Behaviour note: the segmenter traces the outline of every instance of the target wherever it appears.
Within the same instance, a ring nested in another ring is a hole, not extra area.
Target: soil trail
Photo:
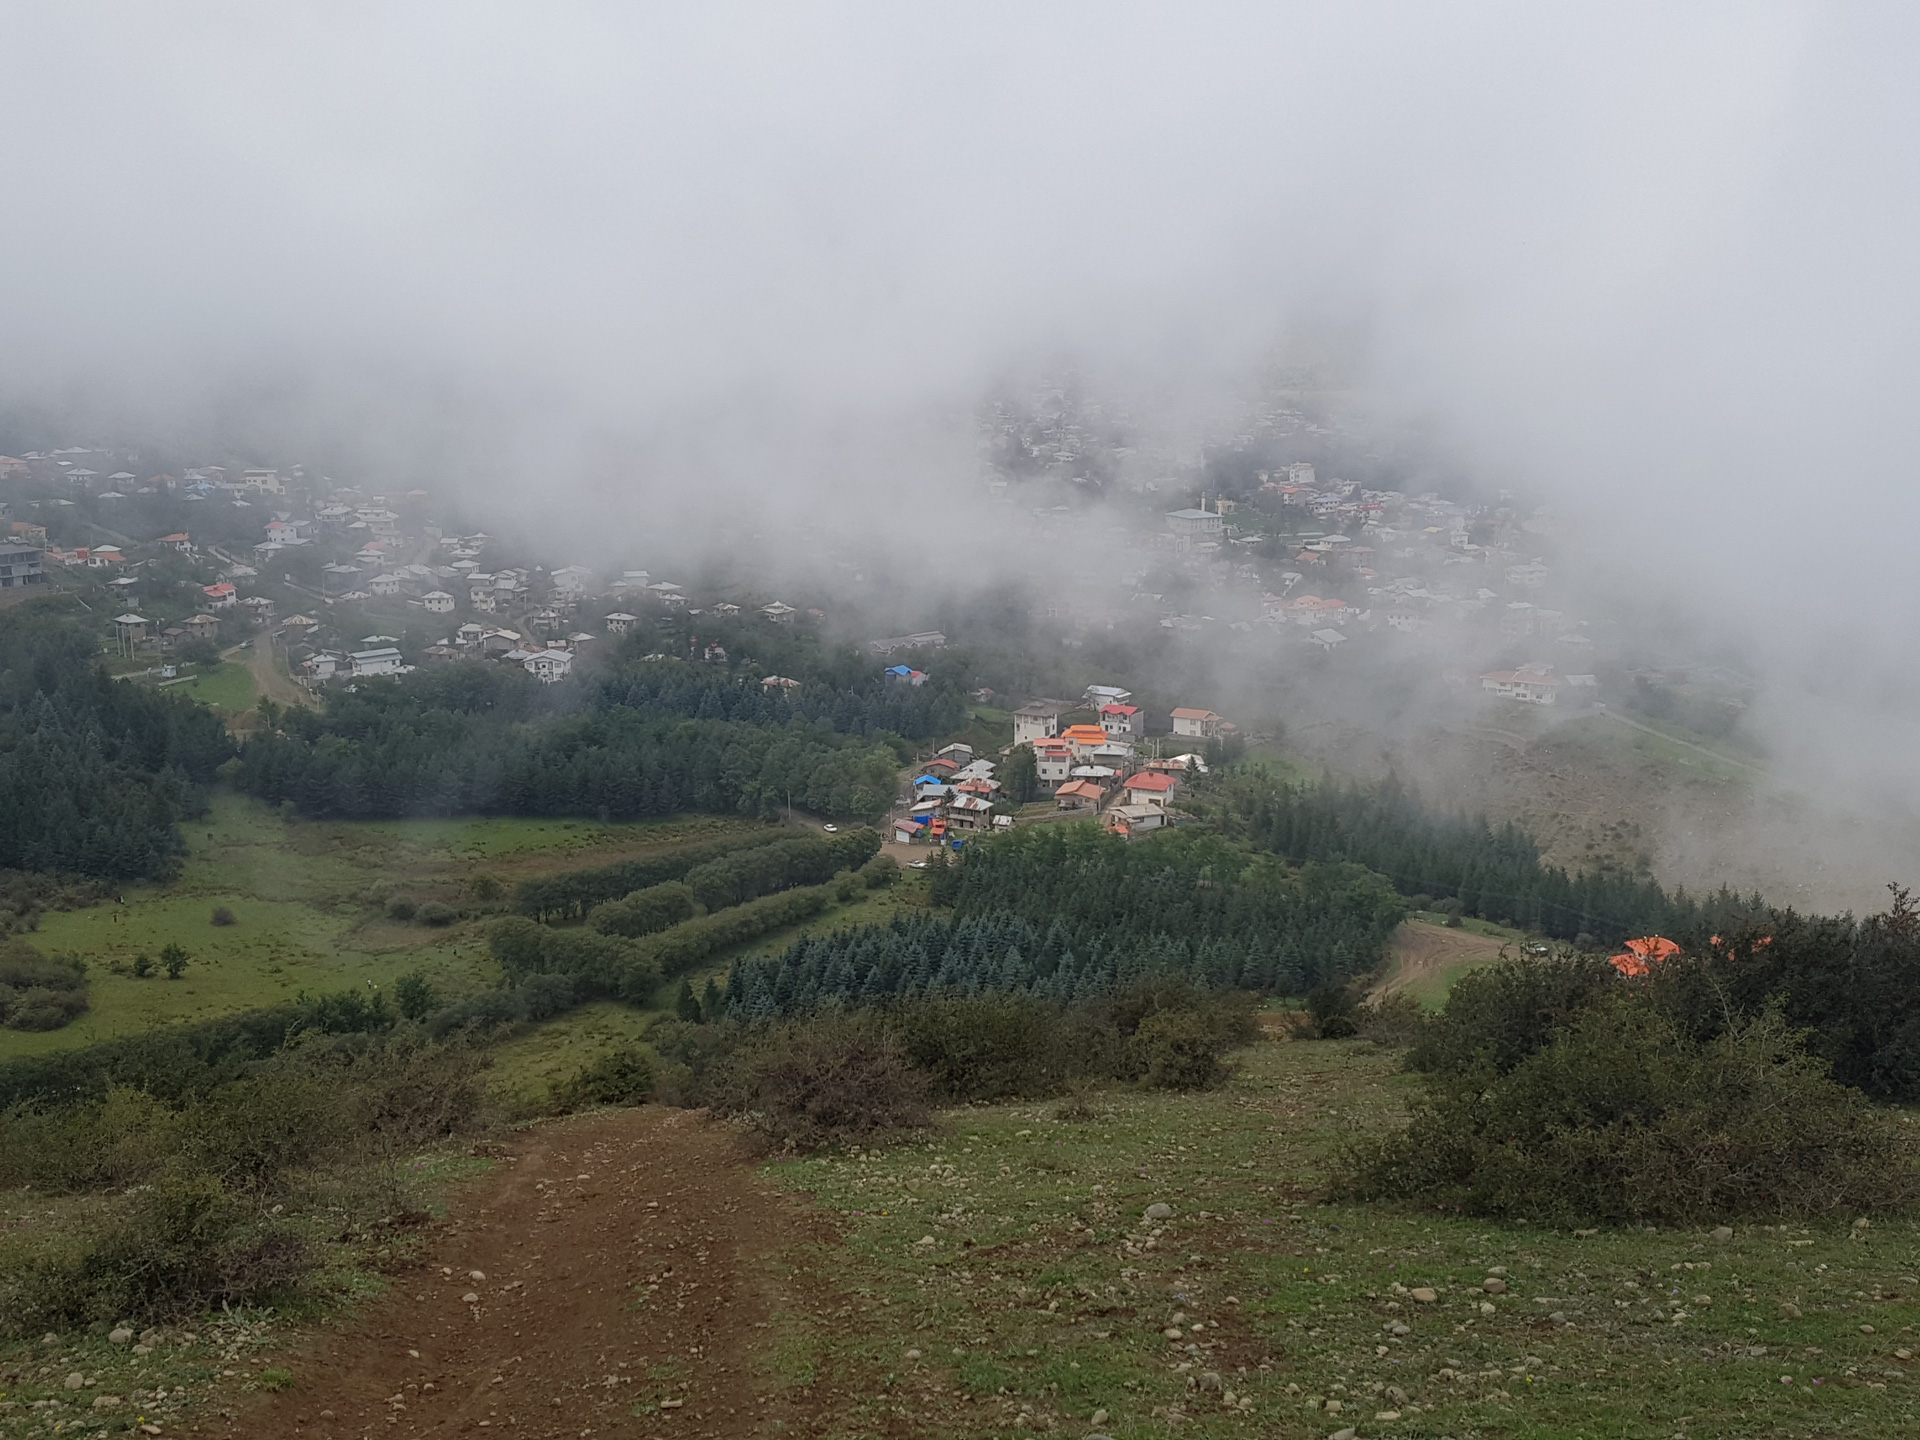
[[[281,668],[274,651],[270,633],[263,631],[254,639],[250,667],[261,696],[283,706],[310,707],[315,703],[313,697]]]
[[[295,1386],[233,1411],[224,1434],[350,1440],[368,1436],[439,1436],[497,1429],[525,1440],[658,1434],[707,1437],[814,1433],[834,1401],[827,1386],[787,1388],[766,1364],[776,1347],[771,1320],[786,1308],[820,1303],[793,1291],[819,1283],[778,1259],[813,1241],[831,1241],[824,1217],[762,1182],[738,1157],[731,1136],[696,1112],[650,1107],[552,1122],[513,1138],[500,1168],[467,1193],[421,1267],[398,1277],[390,1294],[363,1309],[347,1332],[310,1337],[303,1349],[266,1362],[291,1369]]]
[[[1405,921],[1390,936],[1390,949],[1394,963],[1384,978],[1373,988],[1367,999],[1375,1001],[1444,976],[1451,969],[1489,964],[1498,959],[1504,942],[1463,929],[1454,930],[1423,921]]]

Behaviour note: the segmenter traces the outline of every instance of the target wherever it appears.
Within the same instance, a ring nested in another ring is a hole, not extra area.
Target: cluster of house
[[[1014,712],[1013,747],[1030,746],[1039,783],[1050,793],[1058,811],[1098,815],[1110,831],[1127,837],[1168,825],[1171,799],[1188,774],[1207,768],[1197,752],[1143,759],[1137,754],[1144,739],[1143,711],[1131,704],[1129,691],[1094,685],[1077,705],[1036,699]],[[913,778],[911,806],[894,824],[895,840],[943,842],[966,833],[1013,825],[1011,814],[993,812],[1002,788],[994,762],[975,755],[970,746],[960,742],[941,749]],[[1231,731],[1233,727],[1212,711],[1180,707],[1172,712],[1174,736],[1208,741]],[[1099,721],[1062,725],[1063,717],[1073,710],[1094,709]]]

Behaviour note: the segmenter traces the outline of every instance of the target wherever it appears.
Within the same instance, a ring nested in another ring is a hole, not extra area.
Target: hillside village
[[[821,627],[828,615],[777,596],[710,595],[644,568],[597,569],[568,558],[522,555],[492,534],[459,528],[429,491],[383,492],[338,483],[300,467],[231,469],[214,464],[149,474],[127,453],[74,448],[0,458],[7,544],[0,548],[0,589],[55,585],[99,594],[123,670],[153,684],[181,683],[184,664],[246,643],[312,696],[328,685],[462,662],[517,666],[548,685],[568,679],[583,656],[654,633],[683,636],[689,619]],[[1107,494],[1111,504],[1028,506],[1033,531],[1093,538],[1116,563],[1065,577],[1033,617],[1071,648],[1099,630],[1154,628],[1174,645],[1215,643],[1262,666],[1288,669],[1382,663],[1430,671],[1488,703],[1538,707],[1598,703],[1598,680],[1581,665],[1594,647],[1583,624],[1550,602],[1552,574],[1537,526],[1514,505],[1469,506],[1428,491],[1414,496],[1326,476],[1302,461],[1251,471],[1239,496],[1198,493],[1178,505],[1154,482]],[[996,756],[951,744],[906,776],[892,835],[903,843],[945,843],[1047,814],[1099,816],[1116,834],[1143,834],[1177,819],[1180,785],[1236,727],[1209,709],[1179,705],[1150,716],[1118,685],[1093,685],[1073,703],[1031,696],[1011,714],[1012,744]],[[947,635],[929,630],[866,640],[888,683],[919,687]],[[726,665],[725,643],[697,638],[644,657]],[[1055,467],[1083,463],[1071,442],[1036,441],[1030,428],[1017,443]],[[1004,470],[990,469],[983,487],[987,504],[1020,508]],[[1033,770],[1009,791],[999,771],[1015,746],[1031,751]],[[752,674],[770,694],[799,689],[791,676]]]

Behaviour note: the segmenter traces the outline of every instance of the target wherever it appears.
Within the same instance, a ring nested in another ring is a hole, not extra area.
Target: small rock
[[[1337,1399],[1330,1399],[1325,1402],[1324,1409],[1327,1414],[1341,1414],[1344,1409],[1344,1403]]]
[[[1802,1313],[1799,1307],[1791,1302],[1783,1302],[1780,1307],[1781,1318],[1792,1319],[1801,1318]]]
[[[1218,1372],[1206,1371],[1199,1376],[1198,1387],[1202,1392],[1223,1392],[1225,1387],[1222,1376]]]
[[[319,1412],[319,1418],[323,1420],[331,1420],[335,1418],[334,1412],[329,1409],[324,1409]]]
[[[1395,1321],[1387,1327],[1390,1333],[1396,1336],[1404,1336],[1410,1333],[1410,1327],[1405,1322]]]
[[[41,1343],[44,1346],[57,1346],[59,1342],[58,1335],[51,1333],[44,1335]]]
[[[144,1356],[152,1353],[153,1347],[147,1344],[135,1344],[132,1348],[132,1354],[139,1356]]]
[[[1144,1212],[1144,1218],[1150,1221],[1161,1221],[1173,1218],[1174,1211],[1170,1204],[1162,1202],[1157,1202],[1148,1206]]]
[[[930,1235],[926,1235],[916,1241],[913,1248],[918,1249],[929,1249],[934,1248],[937,1244],[936,1238]]]
[[[905,1352],[904,1358],[908,1360],[919,1360],[922,1356],[922,1352],[917,1349],[910,1349]]]
[[[1508,1287],[1506,1281],[1496,1276],[1491,1276],[1482,1282],[1481,1288],[1486,1293],[1496,1295],[1508,1293]]]
[[[463,1294],[462,1299],[464,1303],[473,1304],[478,1302],[480,1298],[477,1292],[470,1291]]]
[[[1716,1241],[1723,1243],[1733,1240],[1734,1232],[1731,1227],[1725,1225],[1716,1228],[1712,1233],[1712,1238]]]
[[[120,1327],[111,1331],[108,1336],[109,1342],[117,1346],[131,1343],[134,1338],[134,1333],[130,1328]]]
[[[1109,1418],[1109,1412],[1103,1408],[1095,1411],[1091,1417],[1090,1423],[1096,1427],[1105,1425]]]
[[[477,1269],[469,1271],[467,1278],[473,1282],[484,1282],[487,1278],[485,1272]]]
[[[1548,1317],[1551,1323],[1566,1323],[1567,1317],[1565,1311],[1554,1311]]]
[[[1859,1328],[1860,1333],[1864,1335],[1871,1335],[1875,1333],[1875,1327],[1870,1324],[1862,1324]]]
[[[1381,1422],[1390,1422],[1400,1420],[1401,1412],[1397,1410],[1387,1410],[1375,1413],[1374,1420]]]
[[[91,1408],[96,1411],[109,1411],[119,1408],[123,1402],[122,1397],[115,1395],[100,1395],[93,1400]]]
[[[1896,1349],[1893,1353],[1895,1358],[1904,1361],[1912,1360],[1912,1352],[1906,1348]]]
[[[1329,1435],[1329,1440],[1356,1440],[1357,1430],[1353,1427],[1345,1427]]]
[[[1507,1267],[1501,1266],[1490,1267],[1487,1273],[1492,1276],[1497,1277],[1504,1277],[1508,1275],[1509,1271]]]
[[[1484,1316],[1490,1316],[1497,1313],[1497,1307],[1490,1301],[1482,1301],[1479,1307],[1480,1313]]]
[[[1185,1332],[1177,1326],[1169,1326],[1162,1332],[1165,1338],[1169,1340],[1179,1340],[1184,1338]]]
[[[1404,1406],[1409,1398],[1406,1392],[1398,1386],[1388,1386],[1384,1393],[1387,1400],[1396,1406]]]
[[[1437,1291],[1430,1287],[1422,1286],[1413,1288],[1409,1293],[1411,1298],[1418,1303],[1429,1304],[1437,1302],[1438,1296]]]
[[[64,1382],[64,1388],[70,1391],[78,1390],[84,1387],[85,1381],[84,1375],[78,1371],[68,1374]]]

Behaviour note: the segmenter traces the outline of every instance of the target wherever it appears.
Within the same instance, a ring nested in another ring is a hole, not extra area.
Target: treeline
[[[803,673],[775,672],[761,666],[733,667],[671,659],[635,660],[585,678],[592,704],[601,706],[620,705],[689,717],[767,726],[784,726],[796,720],[825,725],[842,734],[865,736],[887,733],[920,739],[951,733],[966,724],[965,698],[956,686],[927,684],[918,687],[885,681],[871,664],[850,681],[805,665]],[[771,673],[802,681],[798,689],[769,688],[760,682]]]
[[[290,801],[312,817],[364,818],[463,814],[596,815],[605,819],[632,819],[694,811],[773,817],[788,803],[833,817],[873,818],[883,813],[893,793],[897,760],[892,748],[841,737],[796,723],[782,730],[719,721],[670,720],[622,708],[525,722],[498,699],[512,697],[513,684],[482,687],[476,704],[452,709],[461,697],[436,689],[433,671],[372,681],[320,712],[281,712],[272,728],[247,743],[234,781],[241,790],[272,802]],[[439,672],[479,671],[479,667],[449,666]]]
[[[1175,833],[1132,845],[1087,826],[1053,826],[1021,831],[969,847],[965,860],[934,875],[935,901],[955,907],[952,917],[915,916],[798,941],[781,957],[735,965],[726,994],[728,1013],[743,1018],[801,1015],[829,1006],[856,1006],[956,994],[1021,995],[1071,1005],[1151,977],[1179,977],[1215,987],[1293,994],[1374,970],[1406,906],[1384,881],[1356,866],[1310,866],[1295,872],[1215,837]]]
[[[81,620],[44,603],[8,611],[0,622],[0,868],[63,872],[106,879],[163,878],[173,872],[184,849],[177,822],[201,809],[200,790],[234,751],[223,727],[210,710],[191,701],[111,679],[99,663],[96,638]]]
[[[770,827],[763,832],[684,846],[663,854],[524,881],[515,889],[514,908],[519,913],[544,922],[581,918],[595,906],[665,882],[679,880],[691,870],[740,850],[791,839],[792,831]]]
[[[1374,787],[1331,782],[1288,786],[1255,769],[1220,777],[1203,786],[1198,808],[1253,845],[1294,862],[1353,862],[1386,876],[1402,894],[1455,900],[1463,912],[1583,944],[1616,944],[1627,936],[1687,931],[1760,903],[1725,891],[1696,900],[1681,890],[1667,892],[1653,880],[1605,870],[1574,875],[1543,862],[1536,842],[1514,824],[1493,827],[1484,818],[1436,813],[1423,805],[1416,793],[1392,779]]]

